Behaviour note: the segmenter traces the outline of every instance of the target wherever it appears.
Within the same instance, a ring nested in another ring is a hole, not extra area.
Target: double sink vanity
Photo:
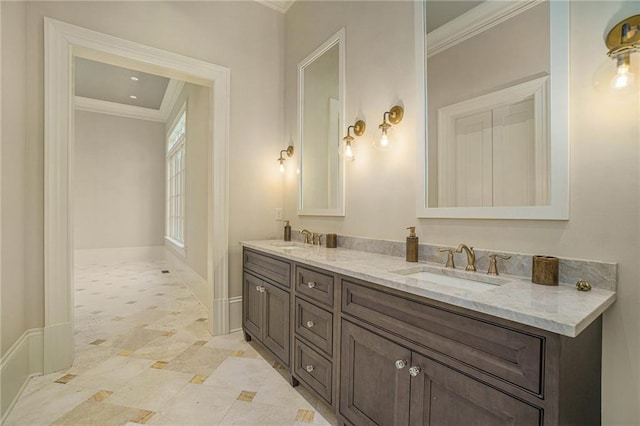
[[[257,340],[280,360],[290,376],[292,385],[302,384],[332,407],[343,424],[361,425],[444,424],[523,425],[600,424],[602,314],[615,300],[615,290],[595,287],[589,292],[579,292],[574,285],[540,286],[521,276],[487,276],[484,271],[469,272],[429,262],[409,263],[401,257],[342,248],[333,249],[296,242],[256,241],[243,242],[243,329],[247,340]]]

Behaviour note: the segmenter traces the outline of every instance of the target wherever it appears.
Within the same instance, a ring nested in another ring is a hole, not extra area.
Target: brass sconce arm
[[[347,135],[343,139],[345,144],[344,151],[347,158],[353,159],[354,157],[353,153],[352,144],[355,138],[350,134],[352,129],[355,136],[361,136],[364,134],[366,127],[366,123],[362,120],[357,120],[354,125],[348,126],[347,131]]]
[[[292,156],[294,152],[294,147],[290,145],[287,148],[280,151],[280,155],[278,159],[280,171],[283,172],[285,171],[284,163],[285,159],[283,155],[285,152],[288,157],[292,157]]]

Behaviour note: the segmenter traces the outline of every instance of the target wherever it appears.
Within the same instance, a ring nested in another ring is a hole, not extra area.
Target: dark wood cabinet
[[[291,309],[290,280],[289,274],[290,264],[282,260],[245,250],[244,256],[245,260],[243,278],[243,328],[247,340],[254,338],[260,342],[268,349],[286,366],[290,366],[291,352],[291,330],[290,313]]]
[[[446,426],[457,425],[468,425],[505,426],[509,425],[528,426],[540,425],[542,421],[542,410],[495,389],[435,361],[414,352],[412,354],[410,371],[411,385],[410,425]]]
[[[410,378],[408,370],[411,359],[411,351],[391,341],[355,325],[343,319],[341,328],[342,342],[341,346],[340,401],[340,414],[353,424],[372,425],[407,425],[409,420],[410,392]]]
[[[248,339],[256,339],[282,362],[295,385],[298,381],[333,407],[341,422],[353,425],[519,425],[596,425],[600,424],[602,319],[598,318],[577,337],[571,338],[357,279],[336,274],[317,267],[292,262],[272,255],[244,249],[243,329]]]
[[[541,410],[484,384],[466,375],[347,321],[342,321],[341,387],[340,392],[340,413],[351,423],[361,425],[420,425],[441,426],[464,425],[484,425],[488,426],[515,425],[524,426],[541,424],[542,416]]]
[[[264,304],[261,289],[264,283],[264,281],[246,272],[243,275],[243,328],[252,335],[259,339],[262,337],[264,324],[263,310]]]
[[[264,303],[264,326],[263,343],[279,358],[287,365],[289,365],[290,353],[290,310],[289,293],[279,289],[265,282]]]

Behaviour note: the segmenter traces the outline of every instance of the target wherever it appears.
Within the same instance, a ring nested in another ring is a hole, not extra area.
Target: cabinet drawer
[[[304,295],[329,307],[333,307],[334,276],[322,273],[297,265],[296,266],[296,274],[295,287],[297,292]]]
[[[320,349],[330,356],[332,354],[333,330],[333,314],[303,300],[296,298],[295,333],[304,338],[315,345]]]
[[[544,345],[543,338],[453,312],[434,306],[410,300],[344,280],[342,284],[342,312],[358,317],[399,336],[458,360],[472,367],[498,377],[538,395],[542,394],[543,353]]]
[[[294,371],[298,378],[299,378],[326,400],[331,405],[332,403],[332,380],[333,374],[332,367],[332,363],[314,350],[297,339],[295,339],[294,348]]]
[[[286,287],[290,287],[290,264],[286,261],[274,258],[245,249],[243,253],[243,264],[245,268]]]

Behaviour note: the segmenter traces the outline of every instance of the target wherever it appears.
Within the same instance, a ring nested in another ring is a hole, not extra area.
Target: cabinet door
[[[411,359],[411,352],[407,349],[351,323],[342,320],[342,340],[340,364],[340,413],[355,425],[407,425],[409,420],[410,386],[409,363]],[[407,364],[403,368],[396,367],[396,360]]]
[[[263,317],[263,304],[262,289],[265,288],[265,283],[258,278],[245,272],[243,275],[243,327],[257,339],[262,339]]]
[[[290,358],[290,297],[288,293],[270,284],[262,282],[266,290],[264,293],[264,326],[263,343],[267,347],[288,366]]]
[[[456,425],[484,425],[489,426],[512,425],[524,426],[541,424],[542,416],[541,410],[471,378],[444,365],[413,352],[412,363],[412,368],[419,367],[420,371],[412,378],[411,387],[411,425],[445,426]]]

